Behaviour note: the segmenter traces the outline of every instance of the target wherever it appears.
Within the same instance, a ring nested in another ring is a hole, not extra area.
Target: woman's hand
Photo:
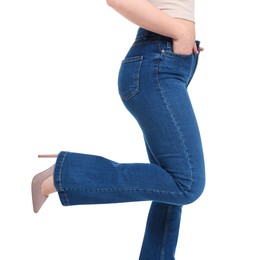
[[[175,40],[173,40],[173,52],[177,54],[181,54],[188,55],[192,53],[197,54],[195,55],[200,54],[198,53],[204,50],[204,48],[203,47],[199,47],[199,51],[197,48],[197,45],[195,41],[195,40],[191,42],[185,43],[181,41]]]
[[[180,41],[179,39],[177,40],[174,39],[173,42],[173,52],[177,54],[189,55],[190,54],[195,53],[193,54],[198,54],[198,52],[196,44],[194,39],[192,40],[186,40],[186,41],[182,39]]]
[[[205,49],[200,47],[198,51],[197,46],[195,40],[195,27],[193,23],[187,21],[176,19],[178,20],[176,20],[179,31],[178,35],[173,39],[173,52],[177,54],[181,54],[186,55],[193,54],[191,53],[197,54]]]

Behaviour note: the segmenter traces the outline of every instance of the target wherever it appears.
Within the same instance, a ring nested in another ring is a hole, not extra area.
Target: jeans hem
[[[54,185],[58,193],[61,203],[63,206],[67,206],[70,205],[67,194],[63,188],[62,185],[62,170],[65,159],[68,152],[64,151],[63,151],[59,153],[56,161],[54,173]]]

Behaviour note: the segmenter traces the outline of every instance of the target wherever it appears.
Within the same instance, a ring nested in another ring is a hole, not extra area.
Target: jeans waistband
[[[171,40],[171,38],[155,33],[142,28],[139,28],[136,36],[136,41],[141,40],[152,39],[157,40],[155,39],[160,40],[169,40],[167,41]]]
[[[147,40],[151,39],[152,40],[164,40],[168,41],[172,43],[172,38],[155,33],[147,30],[140,27],[138,30],[135,41]],[[200,50],[200,41],[196,40],[196,43],[198,51]]]

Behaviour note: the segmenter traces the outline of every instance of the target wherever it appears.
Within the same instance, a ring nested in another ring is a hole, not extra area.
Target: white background
[[[149,204],[148,202],[74,207],[61,207],[57,194],[50,197],[38,215],[32,212],[30,185],[33,175],[55,163],[53,159],[37,159],[37,153],[55,153],[65,150],[101,155],[119,162],[148,162],[140,129],[121,103],[117,90],[117,78],[120,62],[134,39],[137,28],[108,7],[105,1],[27,0],[0,0],[0,104],[1,212],[0,217],[1,259],[40,259],[137,260],[142,240]],[[254,27],[252,1],[207,1],[197,0],[196,16],[197,24],[197,36],[205,50],[200,56],[200,63],[189,90],[200,126],[204,147],[207,176],[207,185],[203,196],[194,204],[184,207],[182,223],[177,251],[177,260],[216,260],[237,259],[254,260],[255,213],[254,208],[255,191],[254,186],[255,161],[254,114],[255,108],[254,97]]]

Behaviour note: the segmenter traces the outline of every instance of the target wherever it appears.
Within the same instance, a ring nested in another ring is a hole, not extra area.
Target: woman
[[[99,156],[66,152],[60,152],[57,156],[56,163],[50,168],[34,177],[32,183],[32,194],[34,211],[38,212],[48,196],[52,193],[58,191],[62,205],[98,204],[140,201],[152,201],[139,260],[174,259],[180,223],[182,206],[194,202],[201,194],[204,188],[205,178],[204,161],[201,141],[197,123],[187,91],[187,87],[195,71],[200,50],[199,43],[195,41],[194,9],[194,0],[107,0],[109,5],[126,18],[140,27],[134,42],[121,65],[118,79],[119,93],[125,106],[135,118],[142,129],[150,163],[121,164]]]

